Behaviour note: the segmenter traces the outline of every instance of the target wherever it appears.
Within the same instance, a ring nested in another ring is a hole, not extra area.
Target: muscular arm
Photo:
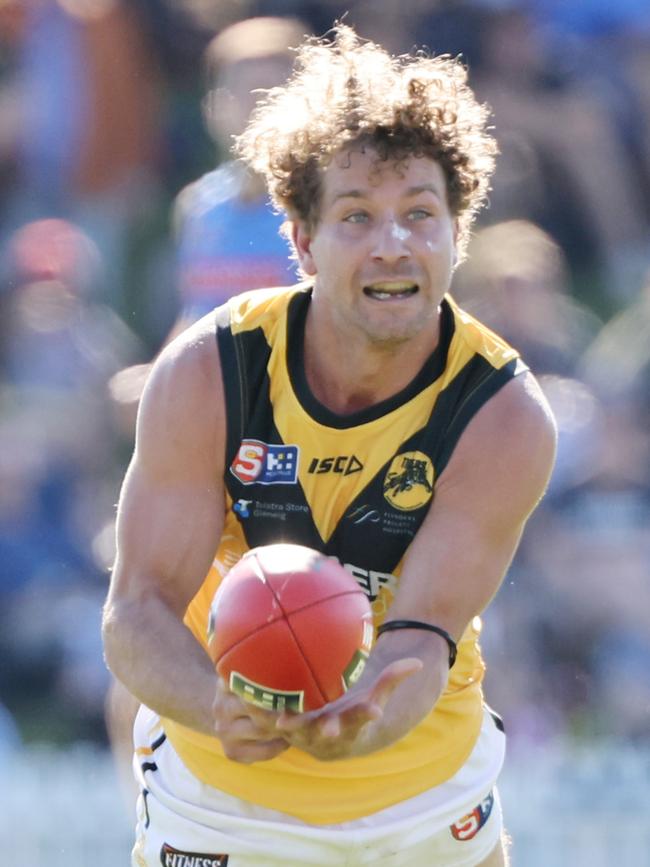
[[[449,464],[437,483],[431,510],[406,555],[397,595],[385,619],[416,619],[443,627],[458,641],[471,619],[486,607],[498,589],[515,552],[526,521],[545,491],[555,455],[555,428],[547,406],[532,375],[527,374],[512,381],[483,407],[464,433]],[[401,630],[383,634],[378,640],[361,679],[342,699],[322,710],[292,718],[286,713],[279,726],[290,742],[323,760],[372,753],[398,740],[431,711],[446,685],[448,674],[448,645],[437,634],[416,630]],[[413,665],[411,659],[419,659],[422,666]]]
[[[224,508],[222,484],[223,438],[222,386],[214,337],[206,323],[201,323],[165,350],[154,367],[143,396],[138,419],[135,450],[120,496],[117,523],[117,556],[104,614],[103,631],[106,660],[112,671],[138,699],[159,713],[202,731],[214,733],[212,706],[218,678],[208,657],[181,620],[187,606],[208,572],[222,532]]]

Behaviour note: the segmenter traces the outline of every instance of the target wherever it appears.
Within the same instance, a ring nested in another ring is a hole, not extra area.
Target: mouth
[[[407,281],[382,281],[363,286],[363,291],[366,296],[378,301],[401,300],[416,294],[419,290],[418,284]]]

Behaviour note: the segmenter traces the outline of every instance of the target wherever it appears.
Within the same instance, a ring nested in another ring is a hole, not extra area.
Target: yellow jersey
[[[227,410],[226,523],[212,569],[186,612],[185,623],[206,648],[209,608],[222,577],[249,548],[281,541],[306,545],[338,558],[368,594],[377,627],[384,618],[398,586],[403,558],[435,495],[435,485],[468,422],[486,401],[524,368],[515,350],[445,296],[441,306],[439,344],[409,386],[388,400],[343,417],[321,405],[310,392],[304,372],[303,351],[304,325],[312,290],[302,283],[295,287],[247,292],[217,311],[216,335],[223,372]],[[206,736],[166,718],[164,729],[185,764],[198,779],[230,794],[316,824],[338,823],[364,816],[420,793],[451,778],[470,755],[481,728],[483,663],[478,643],[481,621],[476,617],[460,640],[457,657],[444,692],[430,714],[400,741],[372,755],[323,763],[293,747],[269,761],[245,765],[226,759],[217,737]]]

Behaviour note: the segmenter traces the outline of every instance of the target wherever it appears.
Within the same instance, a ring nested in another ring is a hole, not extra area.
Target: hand
[[[215,699],[213,704],[214,724],[215,733],[220,740],[225,754],[231,760],[246,764],[272,759],[289,748],[289,743],[276,729],[278,714],[252,705],[230,691],[224,681],[219,678]]]
[[[277,719],[276,730],[286,742],[321,760],[340,759],[365,752],[360,748],[359,737],[362,730],[368,723],[382,719],[386,704],[397,687],[406,679],[422,669],[422,661],[415,658],[405,658],[393,662],[383,668],[374,680],[360,688],[354,687],[340,698],[316,710],[300,714],[287,711],[282,712]]]

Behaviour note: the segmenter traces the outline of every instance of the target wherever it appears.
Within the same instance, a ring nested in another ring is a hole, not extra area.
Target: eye
[[[424,208],[415,208],[408,213],[408,219],[412,221],[417,221],[426,219],[432,216],[432,213],[428,209]]]
[[[355,211],[343,217],[343,222],[351,223],[355,224],[360,223],[364,223],[368,221],[369,217],[368,213],[364,211]]]

